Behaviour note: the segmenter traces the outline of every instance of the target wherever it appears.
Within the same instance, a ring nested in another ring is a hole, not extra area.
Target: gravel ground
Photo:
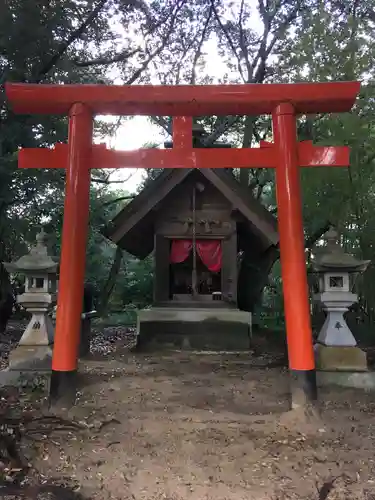
[[[322,500],[371,500],[375,498],[374,418],[375,402],[372,394],[361,391],[326,389],[320,392],[319,410],[322,417],[305,420],[304,416],[288,412],[288,380],[286,370],[261,368],[264,361],[247,355],[175,353],[151,356],[127,354],[115,359],[88,362],[75,408],[59,415],[76,423],[77,428],[69,428],[69,422],[52,425],[42,420],[31,433],[30,424],[24,424],[23,452],[32,466],[22,484],[23,491],[33,485],[63,485],[55,499],[181,500],[290,500],[299,499]],[[13,394],[13,406],[10,411],[39,416],[43,403],[36,394]]]
[[[20,456],[12,456],[0,439],[0,499],[113,500],[291,500],[298,499],[321,500],[375,500],[374,418],[375,402],[373,394],[358,390],[326,388],[319,393],[319,416],[309,417],[288,411],[289,392],[287,370],[277,366],[279,358],[275,355],[186,353],[131,354],[126,347],[134,340],[134,331],[112,328],[95,333],[91,360],[86,363],[76,405],[69,412],[47,413],[43,396],[36,391],[27,394],[15,388],[0,391],[0,426],[5,422],[12,429]]]
[[[127,349],[135,344],[135,328],[118,326],[101,328],[94,325],[92,329],[91,352],[92,358],[101,357],[107,357],[119,349],[119,345],[123,349]],[[9,352],[17,345],[27,324],[25,321],[11,321],[8,325],[6,333],[0,335],[0,371],[8,367]]]
[[[8,324],[6,333],[0,334],[0,370],[7,368],[8,364],[9,353],[17,344],[21,337],[25,327],[26,323],[22,321],[10,321]]]

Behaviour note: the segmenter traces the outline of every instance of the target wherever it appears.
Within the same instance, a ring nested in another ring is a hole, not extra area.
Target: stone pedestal
[[[28,311],[33,314],[18,345],[10,354],[9,361],[9,368],[12,370],[51,370],[52,348],[54,333],[54,327],[51,319],[48,313],[48,304],[52,302],[53,298],[50,293],[41,293],[37,294],[29,293],[25,293],[19,297],[18,302],[25,307]]]
[[[338,292],[331,291],[315,295],[315,299],[322,303],[323,307],[327,314],[327,316],[318,337],[318,343],[329,346],[355,347],[357,343],[344,318],[344,314],[347,312],[349,307],[357,300],[357,296],[355,294],[348,292]]]
[[[335,346],[328,346],[320,344],[315,344],[315,350],[316,368],[319,370],[332,372],[336,371],[351,372],[364,372],[368,370],[366,353],[357,347]]]
[[[52,371],[53,337],[54,331],[53,323],[48,313],[47,302],[54,300],[50,294],[38,294],[40,299],[43,303],[44,307],[35,303],[37,300],[36,294],[31,294],[32,298],[27,293],[20,296],[18,300],[32,315],[31,319],[18,345],[9,355],[9,363],[8,374],[15,376],[13,383],[24,388],[28,388],[34,391],[36,390],[45,397],[49,396],[50,379]]]
[[[352,304],[356,302],[357,298],[355,294],[343,291],[339,292],[333,291],[330,291],[317,294],[315,298],[321,302],[327,314],[327,316],[318,337],[318,342],[315,346],[315,351],[316,369],[326,371],[367,371],[367,358],[366,353],[357,347],[357,343],[344,318],[344,315]]]
[[[315,354],[316,366],[318,370],[331,371],[367,371],[367,358],[366,353],[357,347],[357,343],[344,318],[344,315],[348,309],[358,299],[355,294],[348,292],[325,292],[317,295],[318,299],[322,304],[327,316],[318,337],[318,342],[315,347]]]
[[[18,345],[16,349],[12,351],[9,357],[9,369],[12,371],[28,371],[49,372],[52,368],[52,346],[26,346]]]

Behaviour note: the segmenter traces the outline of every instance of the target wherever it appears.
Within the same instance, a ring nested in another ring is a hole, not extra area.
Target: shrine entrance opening
[[[171,261],[170,271],[170,299],[176,301],[198,301],[211,302],[214,300],[221,300],[222,287],[221,262],[222,249],[220,240],[214,239],[200,239],[195,241],[192,239],[180,239],[178,240],[171,240],[170,261]]]
[[[299,172],[299,167],[349,166],[349,149],[345,147],[316,147],[309,142],[297,143],[296,119],[298,115],[349,111],[353,105],[360,88],[358,81],[314,84],[264,84],[208,86],[129,86],[5,84],[7,98],[14,112],[26,114],[49,114],[69,116],[69,131],[68,144],[59,144],[53,149],[20,149],[18,165],[22,168],[66,168],[66,189],[57,316],[52,367],[51,396],[62,397],[73,388],[72,380],[77,369],[84,280],[89,204],[90,170],[97,168],[124,168],[128,167],[190,169],[231,168],[275,168],[279,234],[289,365],[292,384],[292,407],[307,405],[316,398],[316,379],[307,283]],[[173,148],[165,150],[152,149],[129,152],[108,150],[103,146],[92,145],[93,118],[95,114],[173,116]],[[260,115],[272,114],[274,143],[262,143],[260,148],[228,149],[215,148],[203,149],[193,147],[192,116]],[[254,216],[253,223],[259,228],[263,223]]]

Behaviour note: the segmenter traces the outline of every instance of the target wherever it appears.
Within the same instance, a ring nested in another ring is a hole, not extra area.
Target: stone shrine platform
[[[160,348],[218,350],[250,350],[251,330],[251,313],[229,308],[176,308],[152,307],[154,308],[139,310],[137,318],[137,349],[155,349]]]

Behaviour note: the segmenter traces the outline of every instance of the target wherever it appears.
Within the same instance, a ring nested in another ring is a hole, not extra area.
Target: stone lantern
[[[23,256],[15,262],[4,264],[8,272],[20,274],[25,276],[25,292],[17,297],[17,302],[33,315],[28,324],[16,349],[10,355],[9,368],[18,370],[49,369],[50,366],[54,333],[54,328],[49,313],[56,300],[57,276],[58,263],[49,255],[45,242],[46,235],[43,228],[36,238],[36,242],[28,254]]]
[[[344,314],[348,311],[349,307],[358,301],[358,295],[352,292],[356,277],[367,269],[370,261],[361,261],[346,253],[339,243],[339,233],[332,227],[325,235],[326,245],[313,261],[312,268],[319,278],[319,292],[313,295],[313,299],[321,304],[326,314],[326,319],[321,329],[315,347],[317,369],[332,371],[367,371],[366,353],[357,347],[357,343],[344,318]]]

